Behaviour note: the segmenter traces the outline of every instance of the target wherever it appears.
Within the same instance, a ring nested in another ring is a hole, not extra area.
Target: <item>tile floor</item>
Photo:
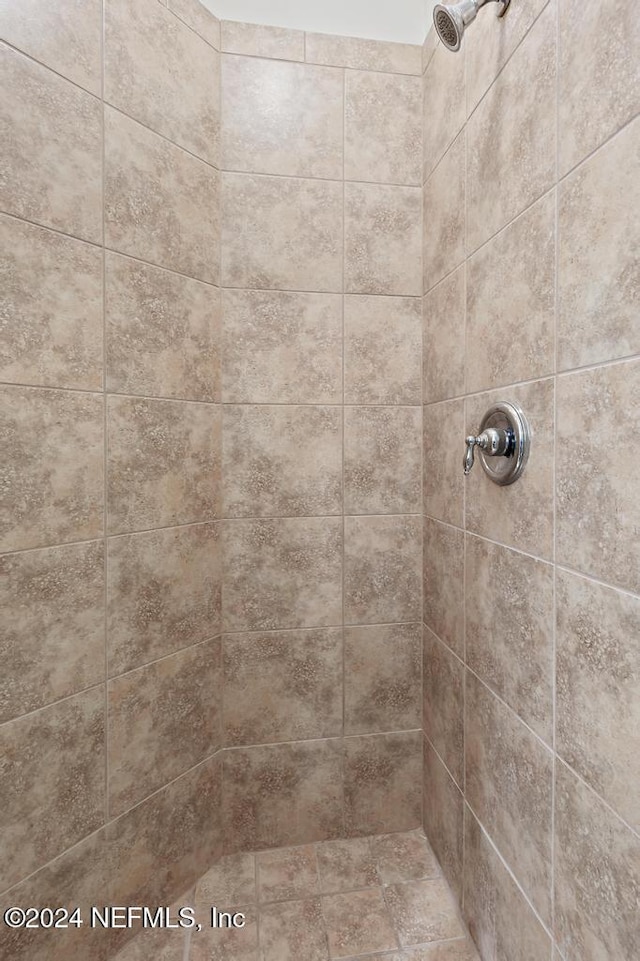
[[[143,933],[118,957],[118,961],[184,961],[188,949],[188,961],[318,961],[379,959],[383,961],[480,961],[460,919],[456,903],[425,838],[420,830],[407,833],[318,843],[268,851],[227,856],[198,882],[195,891],[195,907],[203,931],[191,933],[186,946],[182,934],[151,932],[152,941]],[[243,929],[211,929],[208,922],[211,905],[222,911],[241,911],[247,920]]]

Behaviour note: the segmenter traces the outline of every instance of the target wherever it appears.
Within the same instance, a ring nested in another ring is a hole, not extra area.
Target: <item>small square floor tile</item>
[[[314,845],[303,846],[262,852],[257,855],[258,897],[261,902],[296,900],[316,896],[318,892],[318,872]]]
[[[263,961],[328,961],[329,957],[327,938],[324,928],[321,903],[319,898],[296,901],[280,902],[263,905],[260,910],[260,943]]]
[[[380,883],[368,838],[357,838],[324,842],[317,845],[317,858],[321,892],[327,894],[353,891],[358,889],[374,887]]]
[[[225,909],[230,905],[255,903],[256,899],[256,876],[255,859],[253,854],[236,854],[222,857],[218,863],[198,881],[195,898],[198,903],[205,903]]]
[[[404,946],[464,937],[465,933],[458,916],[457,907],[448,885],[443,879],[413,881],[394,885],[385,888],[385,897],[400,943]]]
[[[393,884],[405,881],[439,877],[441,872],[436,858],[425,837],[420,832],[410,832],[376,837],[371,839],[371,850],[376,862],[379,875],[383,884]]]
[[[378,952],[396,948],[397,943],[390,917],[379,888],[323,897],[322,904],[329,942],[330,958],[335,959],[353,957],[359,954]]]

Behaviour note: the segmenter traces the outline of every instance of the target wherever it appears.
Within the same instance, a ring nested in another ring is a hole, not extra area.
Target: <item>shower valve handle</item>
[[[514,438],[513,432],[509,429],[487,428],[477,436],[471,435],[466,438],[466,449],[464,459],[464,474],[468,476],[474,465],[476,447],[482,450],[486,456],[510,456],[513,450]]]

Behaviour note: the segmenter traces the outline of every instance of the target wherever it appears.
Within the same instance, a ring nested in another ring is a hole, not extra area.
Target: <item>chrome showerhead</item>
[[[457,3],[448,5],[438,4],[434,10],[434,24],[439,37],[443,44],[450,50],[455,52],[460,49],[463,35],[466,28],[476,17],[480,8],[491,2],[498,3],[497,16],[503,17],[508,7],[510,0],[461,0]]]

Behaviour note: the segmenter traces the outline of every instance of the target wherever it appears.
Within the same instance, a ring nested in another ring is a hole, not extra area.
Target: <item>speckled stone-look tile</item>
[[[422,72],[424,73],[429,65],[439,43],[440,42],[434,25],[432,23],[429,28],[422,47]]]
[[[511,486],[501,487],[490,480],[478,464],[464,481],[466,488],[466,524],[469,531],[546,559],[552,557],[554,524],[553,497],[554,473],[554,384],[552,378],[526,385],[469,397],[466,402],[466,422],[458,437],[463,438],[472,433],[477,434],[482,417],[492,404],[501,401],[515,403],[523,410],[531,428],[532,438],[529,458],[522,476]],[[584,445],[584,438],[579,431],[572,435],[580,445]],[[460,455],[458,470],[462,479],[462,459]],[[562,416],[559,414],[558,427],[562,431]],[[575,458],[572,464],[572,475],[576,468]],[[562,444],[558,448],[559,456],[563,451]]]
[[[345,517],[345,619],[347,623],[356,624],[409,622],[419,620],[421,611],[421,555],[422,545],[421,518],[417,515],[379,515],[381,516]]]
[[[167,9],[159,9],[156,0],[138,0],[132,5],[129,0],[105,0],[105,101],[208,162],[217,165],[219,158],[220,109],[219,54]]]
[[[422,54],[421,47],[417,45],[315,33],[306,33],[306,62],[327,64],[359,70],[368,70],[421,76],[422,70]]]
[[[0,12],[0,34],[4,40],[46,66],[82,87],[99,96],[101,91],[101,39],[102,5],[100,0],[60,0],[54,5],[42,0],[23,0],[19,3],[4,3]]]
[[[640,360],[564,376],[558,379],[557,428],[558,458],[557,477],[557,560],[614,584],[640,593],[640,500],[638,496],[638,473],[634,447],[627,442],[635,432],[640,416]]]
[[[258,896],[261,903],[301,899],[315,896],[319,893],[318,880],[318,868],[316,858],[316,850],[314,845],[306,845],[301,847],[285,848],[259,853],[256,857],[258,884]]]
[[[253,905],[227,906],[227,911],[244,915],[244,924],[242,928],[228,927],[213,928],[210,923],[211,904],[196,905],[196,914],[202,927],[201,931],[193,931],[190,944],[189,961],[261,961],[258,945],[258,911]]]
[[[405,949],[401,954],[390,956],[388,961],[481,961],[470,939],[457,938],[451,941],[414,948]]]
[[[472,536],[466,536],[466,659],[469,666],[513,708],[548,744],[552,744],[553,710],[553,626],[554,593],[553,568],[548,564]]]
[[[291,631],[279,633],[228,635],[224,639],[225,740],[226,746],[300,740],[305,738],[341,736],[342,732],[342,632],[338,629],[308,631]]]
[[[229,520],[224,523],[223,623],[225,631],[270,630],[289,628],[339,625],[342,620],[342,518],[290,518],[269,520]]]
[[[336,294],[297,293],[280,291],[225,290],[223,296],[223,401],[229,403],[338,404],[342,402],[342,298]]]
[[[424,942],[446,940],[464,936],[465,932],[459,919],[457,905],[446,882],[442,879],[430,879],[406,882],[385,888],[384,896],[400,941],[403,946]]]
[[[421,481],[422,461],[420,445],[421,440],[422,412],[420,407],[356,407],[344,409],[345,449],[344,477],[345,493],[345,511],[350,514],[418,513],[421,509],[422,486]]]
[[[638,679],[640,675],[640,652],[635,641],[640,635],[640,599],[610,589],[560,570],[557,585],[557,719],[556,750],[636,831],[640,831],[640,800],[637,789],[640,778],[640,717],[637,710]]]
[[[419,827],[421,818],[422,735],[420,731],[345,738],[344,746],[345,829],[348,836],[368,835],[375,832],[407,831]]]
[[[181,20],[216,50],[221,50],[221,25],[217,17],[199,0],[168,0],[168,8]]]
[[[11,906],[34,907],[66,906],[70,911],[79,906],[83,918],[89,918],[91,906],[104,904],[106,882],[105,870],[106,854],[104,832],[97,832],[79,843],[33,875],[0,896],[0,909],[2,913]],[[4,957],[17,961],[67,961],[71,958],[89,957],[94,961],[106,961],[108,945],[107,932],[84,923],[83,927],[12,929],[3,924],[0,930],[0,951]]]
[[[226,170],[340,180],[343,172],[343,139],[344,83],[342,71],[332,68],[225,55],[222,62],[223,106],[223,165]]]
[[[345,404],[415,405],[421,403],[420,364],[421,338],[421,305],[419,299],[353,295],[344,297],[345,344]]]
[[[229,750],[224,753],[224,804],[226,851],[257,849],[332,839],[343,835],[342,749],[338,740],[319,740]]]
[[[423,195],[423,291],[427,292],[462,263],[465,257],[465,198],[466,188],[465,165],[465,138],[461,134],[455,141],[433,171],[424,186]]]
[[[444,874],[460,904],[462,900],[463,870],[464,799],[462,794],[433,748],[425,738],[423,756],[423,777],[424,781],[423,804],[423,814],[424,828]]]
[[[421,662],[421,626],[417,624],[399,624],[401,625],[346,628],[344,637],[345,679],[345,734],[356,734],[417,729],[420,725]]]
[[[257,901],[255,856],[249,852],[223,856],[203,877],[198,880],[195,893],[195,901],[200,904],[221,905],[253,904]]]
[[[336,182],[226,173],[223,177],[222,264],[222,283],[227,287],[275,288],[302,291],[327,292],[341,292],[343,265],[342,224],[343,218],[342,185]]]
[[[423,702],[423,731],[447,766],[450,772],[460,786],[464,785],[464,664],[427,629],[425,628],[423,676],[424,691]]]
[[[379,888],[323,897],[322,907],[329,943],[329,958],[334,959],[351,957],[362,952],[370,953],[397,947],[397,943],[390,917]]]
[[[464,400],[458,399],[425,406],[423,412],[423,489],[425,514],[443,522],[462,527],[464,516],[464,478],[462,466],[462,454],[464,450]],[[443,442],[444,437],[459,438],[459,444]]]
[[[548,961],[551,949],[550,939],[501,861],[471,812],[465,808],[465,862],[464,917],[482,958],[494,958],[503,961]]]
[[[466,391],[472,393],[481,390],[550,375],[554,373],[555,273],[555,197],[553,193],[543,198],[473,256],[467,266],[467,323]]]
[[[226,517],[241,517],[319,515],[339,514],[342,509],[342,455],[343,445],[342,412],[336,407],[292,406],[226,406],[223,415],[224,449],[222,470],[224,479],[224,513]]]
[[[0,468],[0,551],[20,550],[68,541],[88,540],[102,535],[104,490],[103,471],[104,450],[103,398],[96,394],[8,386],[0,388],[0,409],[2,460]]]
[[[215,752],[221,743],[221,643],[219,638],[174,654],[109,681],[109,704],[108,747],[109,757],[109,808],[111,816],[116,816]]]
[[[467,128],[467,249],[472,252],[551,187],[555,177],[556,143],[556,20],[555,3],[550,3],[504,69],[469,122]],[[496,171],[509,169],[509,177],[496,176]]]
[[[465,267],[461,266],[426,295],[423,302],[423,399],[427,404],[462,395],[465,390]],[[475,353],[475,344],[471,351]]]
[[[345,77],[345,161],[344,174],[346,180],[408,185],[421,185],[422,111],[422,91],[420,78],[367,72],[347,71]]]
[[[99,686],[0,726],[0,803],[3,814],[3,857],[0,869],[0,888],[4,889],[19,881],[101,826],[105,815],[104,804],[105,737],[104,686]]]
[[[326,961],[329,957],[321,902],[318,897],[303,900],[277,903],[264,906],[260,913],[260,934],[262,961],[297,961],[303,957],[306,961]]]
[[[205,524],[108,538],[107,630],[109,674],[113,676],[220,634],[221,621],[221,549],[218,524]]]
[[[5,171],[0,187],[0,207],[6,212],[100,244],[102,237],[102,191],[101,168],[102,136],[102,110],[99,101],[72,84],[3,44],[0,54],[0,86],[5,93],[4,104],[6,126],[2,144],[2,165]],[[20,6],[20,18],[25,15]]]
[[[640,284],[640,227],[635,212],[640,205],[640,120],[636,120],[559,186],[559,305],[558,310],[559,370],[620,358],[640,351],[640,324],[637,307]]]
[[[212,405],[111,396],[108,401],[108,427],[109,453],[107,477],[108,493],[108,524],[111,534],[211,520],[219,514],[221,425],[220,409]]]
[[[11,218],[0,216],[0,232],[2,301],[0,309],[3,319],[0,337],[0,381],[55,387],[70,387],[91,390],[102,390],[102,254],[97,248]],[[19,318],[19,324],[10,323],[10,318]]]
[[[219,175],[213,168],[134,121],[106,106],[105,116],[105,238],[107,246],[121,252],[216,285],[219,281]]]
[[[409,833],[402,833],[376,837],[371,840],[371,849],[377,865],[377,869],[380,879],[384,885],[436,877],[441,873],[436,859],[423,833],[419,830]]]
[[[221,48],[225,53],[238,54],[256,57],[304,62],[305,57],[305,36],[303,31],[271,26],[223,20],[221,24],[222,43]]]
[[[633,8],[621,3],[610,6],[603,0],[594,0],[585,10],[578,0],[559,0],[559,143],[560,175],[564,174],[631,119],[640,109],[640,99],[637,81],[637,50],[640,43],[640,23]]]
[[[610,961],[615,958],[631,961],[636,955],[640,937],[640,914],[638,910],[638,892],[640,888],[640,839],[628,830],[594,794],[576,778],[561,762],[557,767],[556,779],[555,861],[556,867],[555,890],[555,911],[557,944],[567,961]]]
[[[219,290],[208,285],[128,258],[106,253],[106,357],[107,389],[113,392],[214,402],[220,400],[221,309]]]
[[[369,837],[329,841],[319,844],[316,849],[320,890],[324,894],[340,893],[379,885],[380,881],[376,868],[376,863],[371,851]]]
[[[443,641],[462,658],[464,650],[464,533],[425,517],[423,532],[423,615],[424,623]]]
[[[465,789],[468,802],[488,831],[542,918],[549,922],[551,915],[551,840],[553,755],[525,727],[525,725],[468,671],[466,680],[465,703]]]
[[[417,296],[421,294],[420,272],[421,256],[421,190],[416,187],[346,183],[345,191],[345,291],[349,293]]]
[[[3,631],[0,637],[0,659],[5,666],[0,679],[0,722],[25,714],[104,680],[104,551],[101,542],[83,544],[0,556],[0,607],[3,612]]]
[[[465,57],[452,56],[450,51],[439,43],[423,77],[424,103],[423,128],[424,145],[423,160],[423,179],[426,180],[435,166],[464,126],[466,119],[465,88]]]

